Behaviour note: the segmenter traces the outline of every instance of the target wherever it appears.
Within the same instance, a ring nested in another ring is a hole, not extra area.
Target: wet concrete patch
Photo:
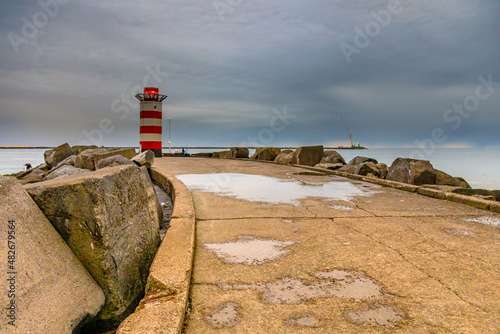
[[[345,314],[345,317],[350,321],[357,324],[370,324],[387,327],[394,327],[403,317],[393,307],[385,306],[378,306],[380,307],[366,309],[364,310],[352,311]]]
[[[241,320],[239,313],[237,303],[229,302],[222,305],[212,314],[206,316],[204,320],[212,327],[217,329],[227,327],[233,327],[238,324]]]
[[[219,287],[226,289],[243,290],[250,289],[262,292],[262,300],[267,303],[272,304],[298,304],[312,299],[337,297],[349,299],[356,301],[363,301],[378,298],[383,296],[381,287],[368,277],[358,272],[352,272],[338,270],[323,272],[316,273],[311,280],[302,280],[294,278],[286,277],[270,283],[262,284],[240,284],[232,285],[226,284]]]
[[[470,237],[474,237],[476,236],[474,232],[466,230],[453,228],[449,228],[451,229],[445,229],[445,232],[449,234],[460,236]]]
[[[335,210],[339,210],[346,211],[354,210],[354,207],[339,205],[333,205],[329,207],[333,209]]]
[[[464,221],[469,222],[481,223],[482,224],[491,226],[496,227],[500,227],[500,219],[495,217],[487,216],[481,216],[483,217],[465,218],[460,218]]]
[[[240,236],[237,241],[222,243],[205,244],[202,246],[213,252],[226,263],[237,264],[256,265],[260,265],[270,261],[276,260],[288,254],[290,251],[284,248],[297,243],[293,241],[281,241],[269,239],[258,239],[252,236]]]
[[[350,202],[355,198],[359,196],[370,196],[378,192],[371,189],[355,185],[350,182],[335,181],[326,183],[308,184],[294,180],[288,180],[265,176],[233,173],[218,173],[214,174],[185,174],[176,176],[190,189],[211,192],[223,196],[233,197],[239,199],[256,202],[263,202],[271,204],[277,204],[282,203],[294,205],[299,205],[301,199],[312,197],[328,200],[338,200]]]
[[[302,327],[306,327],[315,328],[320,327],[321,323],[321,321],[309,315],[303,315],[305,316],[301,316],[290,318],[285,320],[285,324],[292,326]]]

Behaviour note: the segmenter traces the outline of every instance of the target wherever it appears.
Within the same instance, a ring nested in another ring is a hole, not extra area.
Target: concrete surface
[[[195,238],[195,221],[193,203],[190,192],[184,184],[164,170],[160,171],[155,168],[151,168],[151,177],[161,185],[163,189],[169,193],[174,203],[174,208],[168,229],[150,268],[146,289],[146,294],[136,309],[118,328],[117,334],[131,333],[136,334],[170,334],[181,333],[182,331],[187,304],[193,263]]]
[[[424,196],[417,193],[418,188],[409,188],[410,192],[366,183],[360,178],[353,180],[281,165],[244,161],[194,158],[163,158],[155,160],[154,169],[176,175],[208,173],[237,173],[266,176],[320,185],[330,182],[350,182],[358,188],[377,192],[370,196],[357,197],[349,201],[329,201],[319,198],[307,198],[300,201],[300,205],[254,202],[206,191],[192,190],[196,220],[196,247],[189,307],[184,328],[184,333],[500,333],[500,227],[482,224],[473,220],[495,224],[500,220],[500,214],[457,203]],[[265,253],[268,249],[253,249],[247,246],[256,240],[274,243],[278,258]],[[252,264],[240,261],[239,257],[260,259]],[[487,203],[490,209],[497,206]]]

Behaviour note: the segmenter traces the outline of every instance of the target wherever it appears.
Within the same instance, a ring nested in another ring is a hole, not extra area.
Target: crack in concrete
[[[453,254],[463,256],[464,254],[465,253],[461,253],[454,249],[449,248],[444,244],[443,244],[437,240],[436,240],[430,236],[427,236],[423,234],[417,230],[413,229],[411,226],[407,225],[404,226],[423,237],[424,238],[428,238],[436,243],[445,249],[446,249],[446,252],[453,253]],[[500,271],[496,266],[496,265],[476,256],[468,254],[466,255],[468,256],[485,264],[486,264],[492,268],[496,271],[500,273]]]
[[[428,273],[417,265],[408,259],[397,249],[385,244],[382,242],[374,238],[370,235],[362,232],[352,227],[347,225],[340,222],[335,222],[332,217],[332,222],[340,224],[348,229],[358,233],[383,246],[384,247],[389,249],[397,253],[403,260],[422,273],[428,277],[434,280],[440,284],[444,288],[454,294],[457,298],[471,306],[476,308],[484,313],[489,314],[489,311],[474,303],[467,300],[458,293],[448,286],[438,278]]]

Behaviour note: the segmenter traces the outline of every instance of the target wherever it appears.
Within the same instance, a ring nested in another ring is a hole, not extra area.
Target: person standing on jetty
[[[32,169],[32,165],[30,163],[26,163],[25,166],[26,166],[26,170],[28,170]]]

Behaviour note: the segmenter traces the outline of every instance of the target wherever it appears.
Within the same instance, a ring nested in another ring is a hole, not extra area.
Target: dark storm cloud
[[[319,1],[168,1],[151,1],[140,3],[129,1],[70,1],[66,0],[33,38],[23,35],[23,25],[44,9],[36,2],[24,1],[0,5],[2,38],[0,45],[0,144],[53,145],[66,141],[76,144],[84,140],[94,139],[105,145],[138,145],[138,105],[132,95],[144,83],[158,86],[169,97],[164,103],[164,117],[172,117],[174,145],[236,145],[258,135],[264,127],[268,129],[277,109],[295,116],[283,130],[273,132],[272,140],[256,144],[283,145],[322,144],[347,144],[345,131],[339,117],[343,115],[356,139],[367,145],[406,146],[430,138],[434,129],[442,128],[448,138],[442,145],[500,146],[500,140],[495,129],[499,128],[500,85],[455,128],[456,122],[446,122],[443,116],[449,108],[474,94],[480,75],[500,82],[500,44],[498,40],[500,5],[497,1],[401,1],[398,10],[366,46],[355,45],[356,26],[363,31],[374,18],[371,13],[388,9],[389,1]],[[351,54],[349,64],[340,46],[342,42],[355,46],[359,52]],[[12,33],[22,38],[17,52],[12,46]],[[99,128],[103,119],[110,120],[113,131]]]

